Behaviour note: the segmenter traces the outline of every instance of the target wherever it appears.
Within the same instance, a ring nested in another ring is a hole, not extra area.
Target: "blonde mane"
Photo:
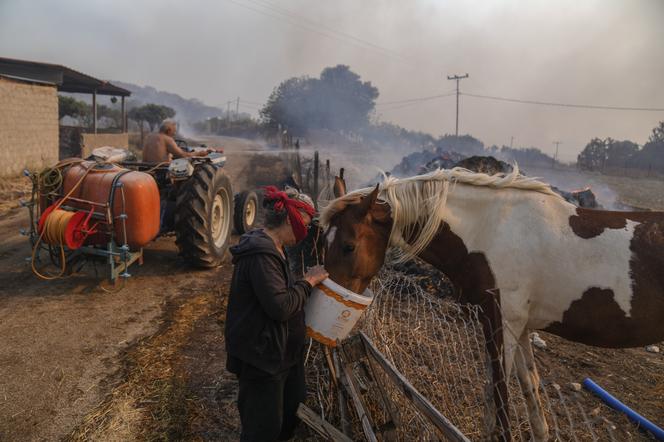
[[[406,178],[387,177],[379,186],[379,199],[390,205],[393,224],[390,239],[390,245],[398,247],[401,251],[400,261],[408,259],[424,250],[437,233],[443,222],[447,199],[450,189],[450,184],[464,184],[487,187],[495,189],[514,189],[537,192],[549,195],[565,201],[551,189],[550,185],[533,178],[520,175],[517,164],[511,173],[491,175],[473,172],[463,168],[441,169],[422,175]],[[322,211],[320,220],[322,225],[327,227],[334,216],[350,205],[358,203],[362,198],[372,192],[375,188],[365,188],[351,192],[346,195],[334,200]],[[409,245],[406,240],[415,238]]]

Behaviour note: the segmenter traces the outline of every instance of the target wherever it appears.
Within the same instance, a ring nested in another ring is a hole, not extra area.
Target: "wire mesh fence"
[[[506,410],[509,421],[509,432],[496,425],[497,410],[493,400],[495,393],[491,363],[480,319],[483,312],[476,306],[458,304],[444,291],[435,290],[435,285],[428,284],[387,265],[372,285],[375,300],[355,329],[364,333],[375,347],[424,398],[470,440],[536,440],[543,436],[533,430],[537,415],[543,415],[548,426],[548,440],[564,441],[644,440],[638,433],[626,431],[607,418],[624,419],[605,408],[589,410],[581,399],[582,392],[574,392],[551,379],[539,379],[540,405],[527,400],[528,385],[523,385],[515,370],[511,371],[507,384],[508,397],[497,401]],[[341,364],[348,364],[361,393],[361,397],[378,440],[444,440],[448,439],[432,421],[414,404],[412,396],[401,384],[390,381],[388,374],[373,358],[348,358],[341,349]],[[338,428],[345,428],[352,440],[363,440],[365,436],[358,415],[347,395],[340,397],[334,370],[335,362],[328,349],[315,344],[308,353],[309,406]],[[515,358],[522,357],[527,350],[518,346]]]
[[[484,418],[488,413],[486,400],[489,376],[483,344],[482,332],[476,307],[460,305],[427,293],[411,278],[400,273],[387,270],[381,274],[374,285],[375,303],[361,326],[374,343],[426,398],[469,438],[479,437],[483,432]],[[423,432],[413,433],[405,429],[409,434],[400,435],[410,440]]]

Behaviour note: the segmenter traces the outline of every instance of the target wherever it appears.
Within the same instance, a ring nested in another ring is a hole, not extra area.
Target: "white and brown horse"
[[[355,191],[334,200],[322,213],[322,223],[327,227],[326,267],[334,281],[358,293],[362,292],[382,266],[388,246],[396,246],[403,251],[403,259],[416,255],[443,271],[454,283],[462,300],[488,308],[492,300],[487,291],[498,294],[502,315],[504,350],[504,368],[508,378],[514,365],[528,405],[532,430],[537,441],[548,439],[548,428],[542,412],[538,389],[539,381],[528,336],[528,330],[544,330],[573,341],[596,346],[616,348],[641,346],[664,340],[664,212],[614,212],[577,208],[553,192],[548,185],[518,174],[518,168],[509,174],[491,176],[454,168],[405,179],[390,178],[375,188]],[[525,349],[522,357],[514,357],[518,347]],[[498,426],[507,425],[498,419]]]

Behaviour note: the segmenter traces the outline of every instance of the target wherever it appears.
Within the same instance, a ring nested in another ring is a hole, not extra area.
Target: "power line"
[[[359,43],[383,52],[389,55],[397,57],[405,61],[408,58],[401,54],[388,48],[384,47],[342,31],[337,30],[317,21],[313,20],[294,11],[265,0],[245,0],[255,5],[263,7],[277,13],[293,19],[301,20],[310,24],[318,29],[319,28],[323,29],[342,38],[352,40]]]
[[[495,96],[475,94],[465,93],[461,93],[461,95],[477,98],[516,103],[563,107],[592,109],[611,110],[634,111],[664,112],[664,108],[634,107],[612,106],[598,105],[578,104],[551,102],[532,100],[528,100]]]
[[[594,105],[550,102],[535,100],[527,100],[512,98],[466,93],[460,92],[459,94],[474,98],[487,99],[522,104],[528,104],[560,107],[581,108],[606,110],[639,111],[664,112],[664,108],[635,107]],[[408,103],[417,104],[424,101],[455,95],[455,91],[454,93],[443,94],[424,97],[420,97],[395,101],[375,103],[377,106]]]
[[[261,108],[255,107],[241,103],[240,104],[240,108],[246,110],[258,113],[260,113]]]
[[[253,107],[262,108],[263,106],[264,105],[252,102],[251,102],[240,99],[240,103],[244,104],[244,105]]]
[[[313,25],[304,25],[287,14],[265,6],[261,6],[265,9],[258,9],[249,5],[236,0],[226,0],[236,5],[242,7],[278,20],[284,21],[292,25],[303,29],[329,38],[338,40],[365,50],[372,50],[399,60],[403,62],[406,61],[406,58],[369,42],[361,43],[357,43],[362,40],[354,37],[353,39],[358,41],[350,41],[349,37],[341,38],[341,33],[332,34],[321,31],[322,26],[316,22],[315,28]],[[260,5],[252,4],[255,6],[261,7]]]
[[[419,102],[415,102],[413,103],[409,103],[393,106],[394,107],[383,108],[377,109],[381,112],[387,112],[412,106],[419,104],[421,103]]]
[[[394,110],[400,109],[416,105],[418,105],[426,101],[432,101],[430,100],[421,100],[423,101],[418,101],[402,103],[402,104],[393,105],[386,107],[381,107],[377,109],[381,112],[388,112]],[[435,98],[450,97],[454,95],[454,93],[453,93],[449,94],[437,96]]]
[[[262,106],[265,104],[263,103],[257,102],[245,100],[244,99],[240,99],[240,101],[246,104],[256,105],[258,106]]]
[[[395,104],[412,103],[427,101],[431,100],[450,96],[455,94],[455,92],[451,91],[449,93],[430,96],[407,99],[394,101],[382,102],[376,103],[376,106],[391,105]]]
[[[245,0],[252,4],[246,4],[238,0],[226,0],[236,5],[287,23],[307,31],[346,43],[362,49],[369,50],[397,59],[402,62],[408,61],[413,62],[414,60],[388,48],[373,43],[355,36],[335,29],[297,13],[291,9],[284,8],[266,0]],[[664,108],[610,106],[562,103],[519,99],[487,95],[463,93],[458,94],[476,98],[516,103],[564,107],[610,110],[637,111],[664,112]],[[437,95],[435,96],[418,98],[389,102],[376,103],[377,106],[425,101],[430,99],[441,98],[448,95]],[[245,102],[250,104],[263,105],[258,103]],[[305,21],[308,25],[300,23]]]

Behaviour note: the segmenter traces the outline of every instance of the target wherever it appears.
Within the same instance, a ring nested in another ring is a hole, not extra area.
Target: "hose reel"
[[[97,224],[90,226],[89,223],[94,210],[92,208],[87,214],[83,211],[79,211],[73,212],[59,208],[60,200],[46,209],[40,218],[38,225],[38,231],[42,237],[42,241],[51,245],[67,246],[71,251],[80,248],[88,236],[96,232]]]

